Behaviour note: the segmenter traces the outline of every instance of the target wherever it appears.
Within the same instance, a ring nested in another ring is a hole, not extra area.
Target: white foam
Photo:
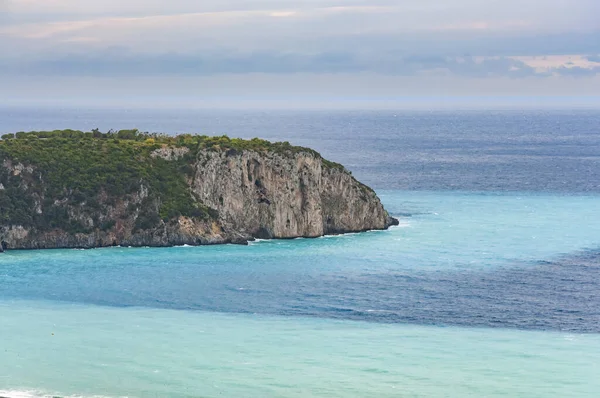
[[[44,393],[38,391],[30,390],[0,390],[0,397],[7,398],[50,398],[57,397],[57,395]],[[97,395],[91,396],[84,396],[76,395],[62,396],[61,394],[60,398],[109,398],[109,397]],[[127,398],[126,396],[121,398]]]
[[[391,225],[389,229],[392,230],[394,229],[405,228],[411,227],[411,225],[409,221],[404,220],[400,220],[399,223],[399,225],[392,226]]]
[[[44,397],[44,395],[40,395],[37,393],[29,391],[8,391],[0,390],[0,395],[1,397],[14,398],[27,398]]]
[[[256,239],[252,241],[249,241],[248,244],[250,246],[260,244],[264,242],[268,242],[272,240],[266,239]]]
[[[332,238],[336,238],[340,239],[347,238],[352,238],[361,235],[365,233],[372,232],[378,233],[387,232],[384,230],[368,230],[363,232],[351,232],[339,234],[330,234],[317,237],[317,239]],[[260,239],[258,238],[248,242],[249,245],[259,244],[263,242],[274,242],[277,244],[282,244],[282,240],[272,239]],[[390,230],[394,229],[411,227],[411,224],[405,220],[401,220],[398,226],[389,226]],[[296,237],[291,240],[303,240],[308,239],[304,237]]]

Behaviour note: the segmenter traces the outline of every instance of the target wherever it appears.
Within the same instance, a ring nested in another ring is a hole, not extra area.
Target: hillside
[[[98,247],[114,245],[141,246],[166,246],[188,244],[244,243],[254,238],[272,238],[313,237],[329,234],[388,228],[395,220],[390,218],[373,191],[353,178],[343,166],[326,160],[311,149],[256,139],[248,140],[190,135],[169,136],[128,130],[106,133],[65,130],[61,131],[5,134],[0,142],[0,237],[8,249]]]

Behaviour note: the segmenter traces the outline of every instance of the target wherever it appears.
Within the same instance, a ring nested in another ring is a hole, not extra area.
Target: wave
[[[390,230],[402,228],[406,228],[411,226],[411,223],[408,221],[403,219],[399,219],[399,224],[395,226],[390,226],[389,228]]]
[[[0,390],[0,398],[110,398],[110,397],[98,395],[85,396],[79,395],[62,395],[50,394],[38,391],[30,390]]]
[[[250,241],[248,241],[248,245],[251,246],[260,244],[264,242],[271,242],[274,240],[270,239],[257,239],[259,238],[255,239]]]

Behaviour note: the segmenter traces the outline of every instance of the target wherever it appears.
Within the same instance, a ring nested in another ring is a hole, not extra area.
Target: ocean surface
[[[466,397],[597,397],[600,390],[600,111],[569,110],[539,111],[223,111],[0,108],[0,132],[65,128],[139,128],[146,131],[200,133],[285,140],[317,149],[327,158],[344,164],[362,181],[375,188],[388,210],[402,222],[391,230],[309,239],[258,241],[248,246],[180,247],[166,249],[128,248],[10,252],[0,255],[0,397]]]

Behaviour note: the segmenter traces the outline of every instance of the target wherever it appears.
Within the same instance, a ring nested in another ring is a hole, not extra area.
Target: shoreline
[[[387,231],[396,226],[399,226],[400,222],[398,218],[391,217],[391,224],[382,229],[368,229],[357,231],[349,231],[337,233],[332,233],[316,236],[277,237],[269,239],[254,237],[237,241],[232,240],[228,240],[220,242],[192,243],[194,242],[179,244],[157,245],[150,244],[128,245],[115,244],[98,246],[64,246],[41,248],[7,248],[4,250],[0,250],[0,254],[12,252],[44,251],[47,250],[91,250],[113,248],[163,248],[194,247],[223,246],[229,245],[236,246],[250,246],[250,243],[261,240],[280,241],[288,241],[300,239],[317,239],[325,237],[331,237],[355,234],[361,234],[378,231]]]

